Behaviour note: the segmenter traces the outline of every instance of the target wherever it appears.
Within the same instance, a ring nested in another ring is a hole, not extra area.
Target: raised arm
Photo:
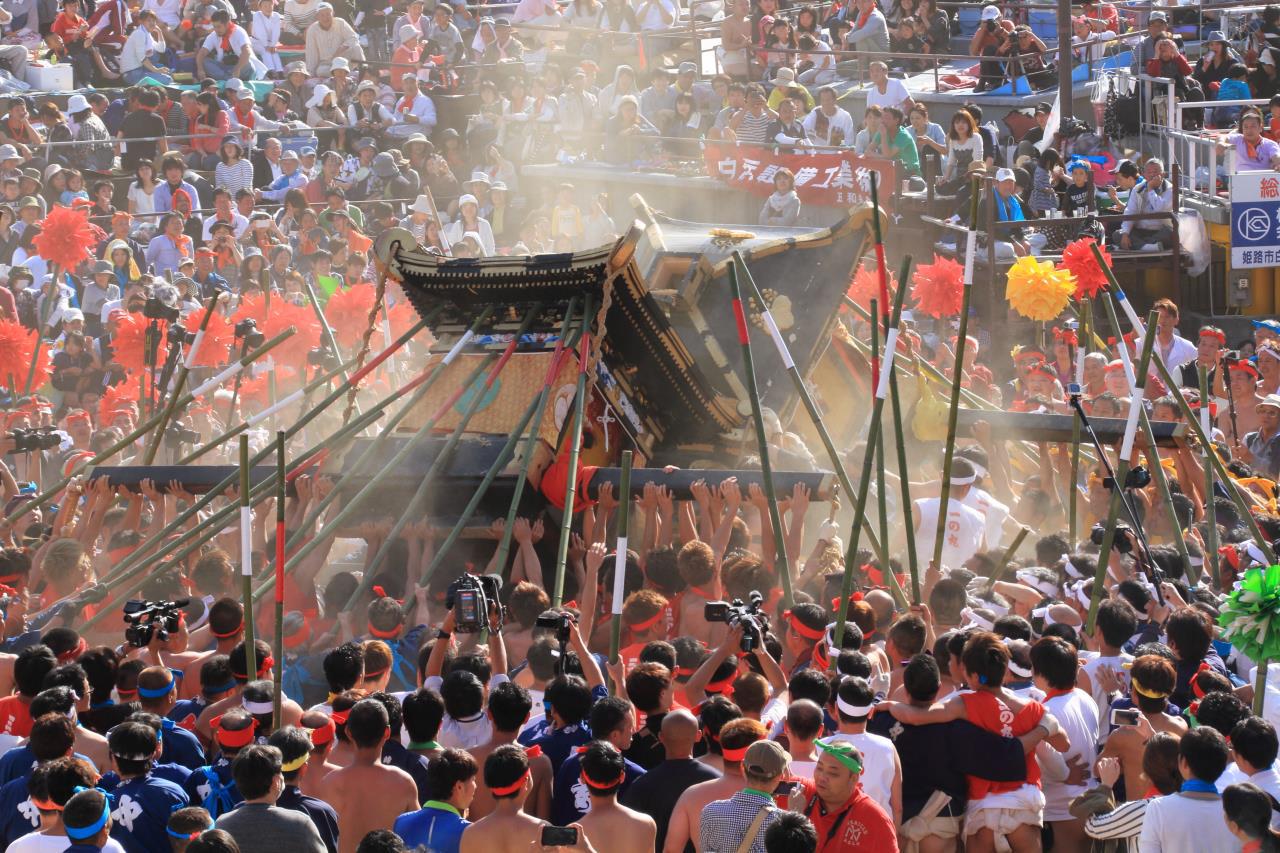
[[[720,665],[739,650],[743,633],[741,626],[733,626],[727,633],[724,639],[716,649],[690,677],[685,686],[685,693],[692,707],[706,698],[705,688]]]
[[[584,677],[589,687],[593,689],[604,685],[604,677],[596,661],[589,651],[577,624],[571,626],[569,639],[571,649],[578,654],[582,668]]]

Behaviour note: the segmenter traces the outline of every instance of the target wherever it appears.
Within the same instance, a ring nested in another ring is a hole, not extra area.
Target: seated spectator
[[[1250,100],[1252,96],[1246,80],[1247,68],[1240,62],[1228,70],[1226,78],[1220,82],[1215,99],[1219,101]],[[1237,121],[1245,109],[1240,104],[1213,108],[1210,125],[1214,127],[1229,127]]]
[[[778,145],[804,147],[810,145],[804,126],[796,119],[797,111],[796,100],[789,98],[785,98],[779,102],[777,116],[771,123],[767,132],[767,138]]]
[[[855,135],[852,119],[849,113],[838,105],[837,95],[834,89],[824,85],[818,92],[818,107],[807,114],[802,123],[811,142],[816,145],[837,147],[850,145]]]
[[[1151,157],[1144,166],[1145,183],[1131,191],[1125,210],[1126,216],[1160,212],[1172,212],[1173,192],[1171,183],[1165,180],[1163,160]],[[1169,219],[1125,220],[1119,230],[1121,248],[1128,250],[1138,249],[1145,250],[1169,248],[1172,244],[1173,224]]]
[[[867,148],[867,153],[873,156],[879,156],[895,161],[905,175],[916,177],[920,176],[920,164],[914,136],[902,126],[903,114],[897,107],[886,106],[881,111],[879,132],[873,135]]]
[[[883,12],[879,9],[875,0],[855,0],[854,10],[857,13],[851,16],[852,29],[844,37],[844,44],[848,50],[870,52],[887,52],[889,48],[889,36],[887,22]]]
[[[352,62],[361,63],[366,60],[358,34],[346,20],[335,17],[333,6],[327,2],[320,2],[315,21],[307,28],[305,36],[305,59],[309,73],[315,77],[328,77],[333,65],[333,60],[340,57]]]
[[[1221,31],[1211,31],[1202,43],[1203,56],[1194,69],[1193,75],[1200,83],[1207,96],[1217,97],[1222,82],[1233,76],[1232,72],[1236,67],[1244,68],[1244,64],[1240,60]],[[1249,95],[1243,97],[1248,100]]]
[[[1280,169],[1280,144],[1262,135],[1262,116],[1251,108],[1242,114],[1239,121],[1239,132],[1228,134],[1225,139],[1225,148],[1235,150],[1235,171],[1253,171],[1273,169]]]

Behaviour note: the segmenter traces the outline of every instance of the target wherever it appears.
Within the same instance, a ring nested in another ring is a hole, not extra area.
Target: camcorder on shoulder
[[[536,617],[535,628],[553,631],[556,641],[562,645],[569,641],[572,627],[577,621],[571,612],[559,612],[543,613]]]
[[[742,652],[749,653],[760,647],[770,627],[768,617],[762,610],[763,596],[757,591],[753,591],[745,605],[740,599],[734,599],[732,603],[721,601],[707,602],[704,607],[704,619],[708,622],[725,623],[732,628],[741,626],[743,631],[740,647]]]
[[[1132,529],[1125,523],[1117,522],[1112,547],[1117,553],[1126,554],[1132,552]],[[1091,528],[1090,539],[1093,544],[1100,547],[1103,543],[1106,531],[1106,525],[1102,523],[1097,523]]]
[[[446,609],[455,609],[455,631],[459,633],[477,633],[489,627],[488,613],[491,606],[496,607],[499,629],[504,622],[505,610],[499,599],[501,581],[496,575],[479,575],[463,574],[448,587],[445,602]]]
[[[143,314],[146,319],[151,320],[169,322],[177,322],[181,314],[180,307],[169,305],[159,297],[148,296],[143,307]]]
[[[234,338],[242,341],[245,348],[251,350],[260,347],[265,341],[265,334],[258,330],[256,320],[252,318],[245,318],[234,325]]]
[[[125,639],[130,646],[140,648],[148,646],[157,636],[161,641],[167,640],[169,635],[178,631],[182,611],[189,605],[189,598],[170,601],[128,600],[123,609],[123,618],[126,623]]]
[[[51,427],[43,427],[31,429],[13,429],[8,432],[8,436],[14,443],[14,447],[10,452],[15,454],[24,452],[50,450],[60,447],[63,438]]]

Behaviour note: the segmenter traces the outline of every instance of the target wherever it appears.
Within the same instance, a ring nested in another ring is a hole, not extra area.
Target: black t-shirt
[[[165,136],[167,132],[165,120],[153,111],[138,109],[125,116],[120,129],[126,143],[121,159],[121,167],[123,171],[132,173],[139,162],[149,162],[155,160],[158,150],[158,143],[153,141],[130,142],[131,139],[145,139]]]
[[[659,740],[658,736],[665,714],[654,714],[648,716],[644,726],[634,734],[631,746],[624,752],[624,757],[649,771],[660,765],[665,759],[665,748]]]
[[[689,788],[696,784],[718,778],[722,775],[713,768],[693,759],[672,759],[664,762],[637,779],[627,788],[621,799],[623,805],[652,816],[657,825],[656,851],[663,848],[668,825],[679,797]],[[686,850],[693,850],[692,844],[686,844]]]

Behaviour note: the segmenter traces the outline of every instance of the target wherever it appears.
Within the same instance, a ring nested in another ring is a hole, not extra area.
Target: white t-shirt
[[[136,217],[144,216],[155,213],[154,189],[150,194],[145,192],[138,184],[135,183],[130,186],[127,196],[129,200],[133,205],[133,212]]]
[[[956,500],[949,500],[947,505],[948,513],[947,527],[942,555],[943,568],[958,569],[980,549],[985,538],[986,520],[981,512]],[[918,499],[913,502],[919,515],[919,526],[916,532],[917,554],[932,554],[934,549],[940,500],[936,498]]]
[[[156,15],[159,21],[172,29],[178,28],[181,21],[182,0],[144,0],[143,9],[153,11]]]
[[[250,37],[246,29],[237,25],[235,30],[231,34],[228,41],[230,49],[224,54],[222,50],[222,37],[210,32],[201,46],[210,53],[216,60],[225,64],[234,63],[246,46],[248,47],[252,56],[252,48],[250,42]]]
[[[863,755],[863,770],[861,781],[864,792],[878,803],[888,815],[893,816],[892,801],[892,787],[897,765],[897,753],[893,742],[882,736],[864,732],[859,734],[835,733],[824,741],[842,741],[854,744]]]
[[[1150,800],[1145,815],[1138,849],[1146,853],[1240,853],[1242,845],[1226,826],[1221,798],[1199,798],[1176,793]]]
[[[901,109],[902,103],[910,97],[909,93],[904,83],[900,79],[888,78],[886,83],[885,92],[881,93],[873,82],[867,89],[867,107],[874,105],[880,107],[891,106]]]
[[[635,11],[639,12],[641,7],[644,7],[644,13],[638,22],[642,31],[664,30],[675,25],[679,19],[679,11],[670,0],[656,0],[656,4],[645,6],[645,0],[637,0]],[[661,7],[674,17],[670,24],[664,20],[657,7]]]
[[[63,853],[73,842],[65,835],[50,836],[39,833],[31,833],[18,839],[7,848],[7,853]],[[105,853],[125,853],[124,848],[115,840],[109,838],[107,842],[101,849]]]
[[[1120,655],[1104,657],[1094,654],[1082,663],[1082,669],[1089,677],[1092,690],[1092,696],[1099,712],[1099,719],[1103,729],[1109,728],[1109,722],[1106,718],[1110,705],[1105,691],[1101,687],[1099,674],[1102,669],[1109,668],[1115,672],[1121,684],[1122,695],[1128,695],[1128,672],[1126,665],[1133,661],[1133,655],[1121,651]]]
[[[240,239],[249,228],[249,223],[248,219],[239,213],[233,210],[231,219],[232,233],[237,240]],[[207,242],[212,238],[211,228],[221,220],[214,216],[209,216],[204,219],[203,234],[203,238]]]
[[[1063,755],[1065,759],[1075,758],[1086,767],[1086,777],[1082,785],[1070,785],[1044,777],[1042,783],[1046,803],[1043,818],[1049,821],[1071,820],[1072,816],[1069,810],[1070,802],[1077,796],[1085,792],[1091,784],[1092,768],[1096,760],[1098,731],[1098,708],[1088,693],[1076,687],[1069,693],[1050,698],[1043,703],[1048,711],[1057,719],[1070,740],[1071,749]]]
[[[472,749],[485,744],[492,738],[492,723],[482,708],[477,716],[460,720],[452,717],[446,713],[442,722],[436,741],[445,748]],[[423,687],[439,692],[443,680],[440,676],[432,676],[425,679]],[[489,681],[489,690],[492,691],[497,685],[510,679],[504,674],[494,674]]]
[[[985,533],[987,549],[995,549],[1000,547],[1003,536],[1003,526],[1010,513],[1009,507],[997,500],[990,493],[975,487],[970,489],[961,502],[983,514],[986,520]]]
[[[1215,783],[1220,793],[1231,785],[1248,782],[1256,785],[1274,798],[1280,801],[1280,773],[1273,767],[1258,772],[1250,776],[1245,776],[1236,763],[1232,761]],[[1271,824],[1272,830],[1280,830],[1280,813],[1273,810]]]

